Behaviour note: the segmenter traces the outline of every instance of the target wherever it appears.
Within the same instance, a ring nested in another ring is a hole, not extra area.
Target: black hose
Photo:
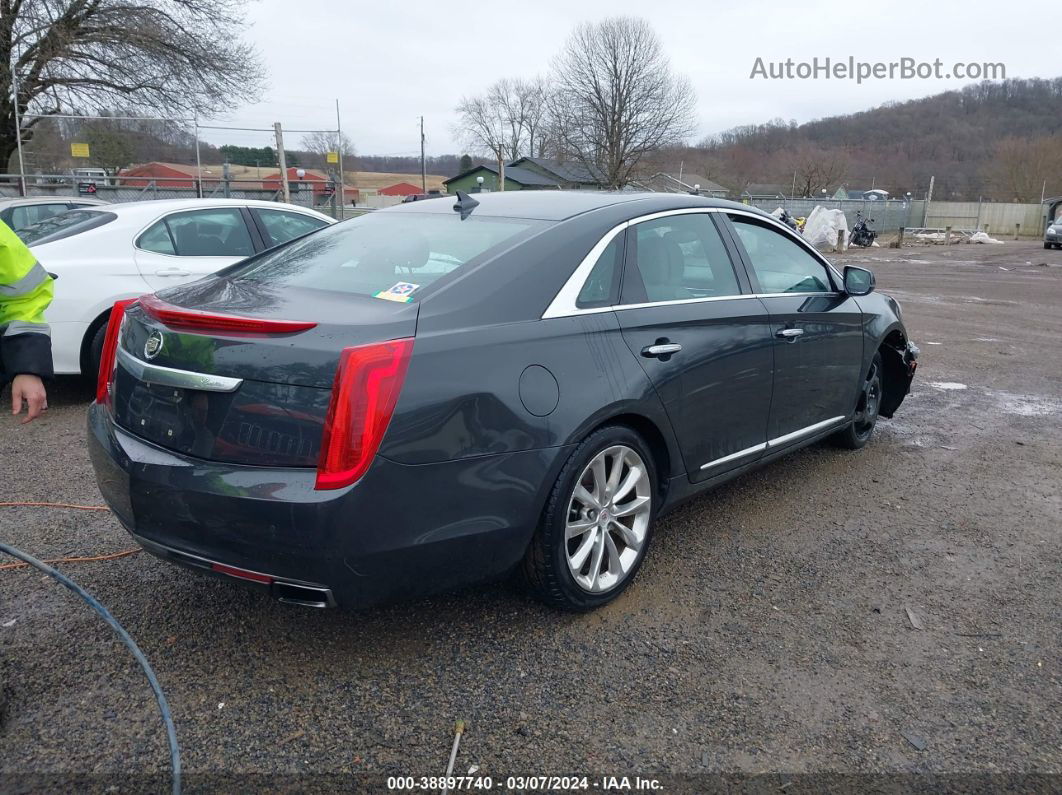
[[[181,795],[181,772],[180,755],[175,728],[167,701],[154,672],[143,653],[127,632],[102,604],[77,584],[49,565],[0,541],[0,551],[24,562],[47,574],[78,595],[104,619],[116,632],[131,652],[143,670],[155,695],[167,733],[172,771],[172,795]]]

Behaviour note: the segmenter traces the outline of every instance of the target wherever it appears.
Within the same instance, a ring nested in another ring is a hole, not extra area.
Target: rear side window
[[[18,235],[27,246],[38,245],[66,238],[94,229],[114,221],[118,216],[111,212],[88,210],[73,210],[52,217],[17,231]]]
[[[618,284],[623,262],[625,234],[620,231],[609,243],[599,257],[577,298],[576,307],[583,308],[612,305],[615,294],[618,290]]]
[[[543,227],[545,222],[523,219],[470,216],[462,220],[459,214],[413,213],[388,213],[384,210],[330,226],[227,272],[229,278],[254,280],[281,287],[290,286],[366,295],[405,302],[416,300],[427,286],[467,265],[477,262]]]
[[[255,253],[250,235],[241,212],[236,209],[218,208],[174,213],[155,223],[138,238],[137,246],[142,249],[162,254],[203,257],[208,256],[245,257]]]
[[[160,220],[143,233],[137,242],[138,247],[147,251],[170,255],[176,255],[176,251],[165,220]]]
[[[826,267],[808,251],[784,233],[736,215],[730,217],[741,243],[745,249],[763,293],[809,292],[831,292],[832,288]]]
[[[305,214],[268,209],[252,209],[251,211],[258,219],[265,232],[267,246],[276,246],[325,226],[328,222]]]
[[[630,278],[631,288],[624,287],[624,303],[655,302],[739,295],[741,290],[725,245],[709,214],[695,213],[669,216],[633,225],[628,233],[633,235],[633,270],[628,265],[628,273],[634,272],[641,279]],[[644,285],[644,295],[640,289]]]

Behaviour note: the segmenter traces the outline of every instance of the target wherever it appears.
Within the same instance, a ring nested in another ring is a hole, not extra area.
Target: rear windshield
[[[29,246],[51,242],[69,237],[114,221],[118,217],[112,212],[93,210],[72,210],[67,212],[41,221],[18,230],[17,234],[24,243]]]
[[[463,221],[458,214],[426,214],[378,212],[325,228],[226,272],[230,278],[252,280],[279,286],[289,286],[359,294],[403,302],[415,301],[429,285],[473,260],[480,260],[542,228],[547,222],[523,219],[468,216]]]

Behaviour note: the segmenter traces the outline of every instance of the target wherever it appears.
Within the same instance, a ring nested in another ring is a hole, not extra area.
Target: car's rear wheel
[[[90,382],[95,383],[98,377],[103,348],[106,336],[107,328],[107,324],[105,321],[95,332],[89,344],[86,359],[82,373],[82,376]]]
[[[853,420],[848,426],[833,436],[833,440],[840,446],[849,449],[859,449],[866,445],[872,435],[878,419],[883,391],[883,361],[880,353],[876,353],[862,385]]]
[[[649,544],[656,497],[656,472],[647,445],[635,431],[619,425],[599,429],[578,446],[561,472],[552,491],[538,529],[525,556],[523,569],[527,580],[539,597],[549,604],[564,609],[586,611],[611,602],[630,584],[642,563]]]

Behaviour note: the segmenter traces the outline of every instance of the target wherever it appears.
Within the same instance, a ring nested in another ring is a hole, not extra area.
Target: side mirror
[[[872,272],[866,269],[853,266],[845,266],[843,276],[845,292],[850,295],[855,296],[864,296],[873,291],[876,283],[875,278]]]

